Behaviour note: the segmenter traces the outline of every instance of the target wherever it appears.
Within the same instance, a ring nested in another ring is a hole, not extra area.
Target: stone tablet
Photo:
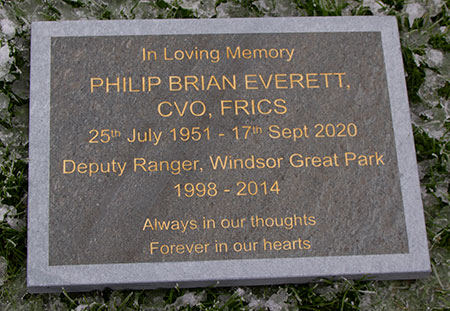
[[[341,18],[308,18],[39,22],[32,25],[29,215],[28,222],[28,287],[31,292],[78,291],[101,289],[250,285],[295,283],[342,276],[351,278],[406,279],[424,276],[430,269],[419,184],[396,20],[392,17],[345,17]]]

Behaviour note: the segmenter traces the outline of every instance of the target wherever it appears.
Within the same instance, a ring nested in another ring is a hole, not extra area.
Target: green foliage
[[[448,100],[449,98],[450,100],[450,82],[448,81],[446,81],[445,85],[441,88],[437,90],[438,95]]]
[[[367,7],[362,6],[364,5],[360,5],[358,6],[352,10],[352,15],[361,16],[372,16],[373,14],[371,10]]]
[[[418,92],[421,86],[425,80],[425,72],[423,68],[417,66],[413,55],[413,51],[406,47],[402,47],[402,54],[404,63],[404,67],[406,74],[406,80],[408,92],[409,100],[414,103],[422,101],[419,96]],[[419,50],[415,50],[415,54],[423,54],[424,52]]]
[[[20,230],[13,229],[7,224],[3,221],[4,222],[0,222],[0,256],[6,260],[7,264],[7,274],[9,278],[13,278],[19,275],[25,265],[26,255],[26,228],[24,227]]]
[[[387,5],[391,7],[396,11],[401,11],[403,9],[405,4],[405,0],[382,0],[379,2],[382,2]]]
[[[324,284],[319,284],[295,286],[288,286],[290,293],[296,298],[298,310],[349,310],[359,310],[361,292],[365,292],[372,288],[368,282],[359,281],[355,282],[346,280],[342,281],[335,281],[323,280]],[[332,286],[338,290],[332,291],[328,291],[328,287]]]
[[[43,307],[57,297],[61,303],[59,307],[64,310],[72,310],[79,306],[83,306],[85,311],[112,310],[142,310],[142,306],[147,306],[146,310],[188,310],[192,311],[197,310],[266,310],[275,303],[282,310],[342,310],[346,311],[359,310],[360,298],[362,294],[373,290],[373,285],[365,281],[351,281],[343,279],[335,281],[323,280],[323,283],[318,283],[302,285],[294,285],[236,288],[173,289],[149,291],[115,291],[107,290],[100,292],[94,292],[89,295],[64,292],[58,295],[32,295],[29,299],[45,298],[40,302]],[[192,299],[193,305],[182,303],[187,298]]]
[[[440,141],[430,137],[424,130],[414,127],[414,136],[417,158],[418,162],[425,161],[431,161],[432,164],[421,182],[429,189],[435,189],[436,185],[444,181],[448,178],[448,167],[450,167],[450,141]]]
[[[60,19],[61,15],[57,8],[49,1],[44,1],[45,6],[46,6],[43,10],[42,14],[45,18],[46,20],[51,21],[55,21]]]
[[[193,11],[182,7],[176,1],[172,4],[167,2],[163,0],[157,0],[150,4],[156,8],[164,9],[164,13],[158,15],[158,18],[162,19],[163,18],[196,18]]]
[[[441,8],[441,11],[437,14],[436,15],[431,17],[430,20],[434,23],[439,23],[440,26],[450,26],[450,20],[449,11],[449,3],[444,1],[444,3]],[[447,30],[447,35],[450,30],[448,28]]]
[[[416,127],[414,129],[414,135],[417,157],[418,162],[426,161],[430,164],[426,172],[421,181],[427,192],[435,199],[434,204],[429,206],[426,210],[427,230],[430,242],[432,240],[432,247],[441,247],[450,252],[450,224],[441,221],[444,219],[448,219],[450,194],[450,187],[448,183],[448,169],[450,166],[450,141],[440,141],[432,138],[421,129]],[[447,185],[446,194],[437,195],[438,187]]]
[[[85,6],[85,4],[80,0],[61,0],[64,2],[68,4],[73,8],[81,8]]]
[[[450,44],[448,34],[441,33],[443,34],[438,34],[434,35],[429,39],[428,44],[435,49],[440,49],[444,51],[445,52],[450,52]]]
[[[450,251],[450,225],[447,225],[447,226],[438,231],[436,235],[432,238],[438,238],[437,241],[437,245]]]
[[[323,0],[305,0],[307,1],[300,0],[296,0],[297,7],[302,10],[305,10],[308,16],[342,16],[342,10],[346,8],[349,4],[345,1]]]

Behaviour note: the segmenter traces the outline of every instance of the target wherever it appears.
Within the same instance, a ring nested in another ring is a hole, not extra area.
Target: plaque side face
[[[55,30],[47,23],[49,87],[48,183],[47,229],[40,237],[48,240],[47,252],[33,276],[42,278],[49,288],[58,288],[53,276],[74,280],[72,288],[101,288],[105,283],[125,288],[134,283],[138,287],[170,286],[175,282],[194,287],[212,279],[222,280],[224,285],[283,283],[291,277],[275,268],[281,264],[289,268],[296,282],[322,276],[370,274],[381,278],[410,275],[411,263],[418,246],[415,232],[411,233],[412,219],[420,224],[421,218],[405,185],[404,143],[410,144],[408,126],[396,124],[400,108],[391,99],[398,95],[400,82],[392,80],[391,51],[386,50],[394,37],[371,18],[370,27],[352,27],[352,19],[335,19],[321,26],[311,22],[318,19],[280,19],[279,25],[295,24],[294,31],[259,30],[261,21],[236,20],[234,26],[243,29],[234,33],[198,33],[194,26],[192,33],[179,34],[170,22],[166,31],[133,31],[135,24],[124,23],[121,32],[103,35],[97,24],[92,24],[97,33],[92,33],[81,23],[83,31]],[[219,270],[236,271],[230,276],[220,275]],[[110,269],[117,271],[116,277],[103,274]],[[145,267],[146,275],[136,275],[136,271]],[[99,276],[95,282],[87,281],[91,275]]]

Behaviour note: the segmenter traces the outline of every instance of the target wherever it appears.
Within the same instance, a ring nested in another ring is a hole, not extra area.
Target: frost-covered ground
[[[0,310],[256,310],[448,310],[450,306],[450,243],[449,209],[450,153],[450,69],[449,2],[444,0],[409,1],[405,0],[376,0],[353,1],[323,0],[257,0],[202,0],[111,1],[93,0],[0,0],[0,192]],[[399,22],[403,55],[415,138],[433,273],[426,279],[414,281],[358,282],[344,280],[295,286],[247,287],[208,289],[137,291],[108,291],[85,294],[33,295],[27,293],[25,284],[27,168],[30,22],[41,20],[184,18],[209,18],[283,16],[303,16],[308,15],[396,15]]]

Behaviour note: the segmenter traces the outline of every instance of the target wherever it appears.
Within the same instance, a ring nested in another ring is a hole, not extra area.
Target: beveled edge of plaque
[[[108,288],[115,289],[144,289],[179,286],[184,287],[209,286],[258,285],[307,282],[324,278],[348,277],[385,280],[394,279],[410,279],[424,277],[431,271],[413,137],[396,18],[390,16],[372,17],[306,17],[179,20],[140,20],[37,22],[32,23],[31,50],[30,97],[28,231],[27,284],[29,292],[36,293],[65,291],[85,291]],[[49,266],[49,217],[50,102],[50,71],[51,37],[68,36],[91,36],[201,34],[265,33],[344,32],[365,32],[381,32],[395,140],[409,249],[408,254],[259,259],[250,259],[183,262]]]

